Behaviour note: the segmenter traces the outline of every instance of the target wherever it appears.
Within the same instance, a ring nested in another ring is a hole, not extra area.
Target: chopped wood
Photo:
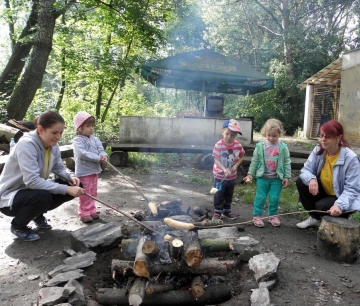
[[[223,303],[231,299],[231,287],[224,283],[208,286],[203,296],[199,298],[195,298],[192,294],[190,290],[186,291],[182,290],[173,290],[166,292],[154,294],[146,294],[141,305],[145,306],[154,305],[180,306],[187,305],[195,306],[202,305],[202,306],[209,305],[214,305]],[[96,300],[100,305],[112,305],[125,306],[129,305],[126,296],[126,289],[100,288],[97,293]]]
[[[201,247],[204,252],[215,252],[232,251],[233,249],[232,243],[231,243],[230,239],[218,238],[214,238],[216,239],[201,239],[200,242]]]
[[[142,252],[150,258],[152,259],[157,257],[160,251],[159,247],[158,246],[155,241],[145,241],[142,247]]]
[[[223,276],[228,274],[230,270],[236,267],[238,261],[232,260],[220,260],[213,258],[203,259],[198,266],[189,268],[187,265],[182,262],[174,262],[164,265],[154,261],[152,261],[147,268],[151,276],[156,276],[160,274],[167,275],[218,275]],[[114,278],[117,276],[134,276],[134,273],[132,267],[134,265],[134,261],[127,261],[123,260],[113,259],[111,265],[111,272]]]
[[[170,284],[166,283],[168,284],[150,284],[146,287],[145,292],[147,294],[157,293],[164,292],[176,289],[176,285],[174,284]]]
[[[140,238],[138,244],[134,263],[133,270],[134,274],[140,277],[145,277],[145,278],[149,277],[150,274],[148,268],[149,263],[149,259],[147,255],[142,252],[142,249],[143,245],[146,241],[150,240],[150,235],[145,235],[141,237]]]
[[[170,256],[175,259],[180,259],[181,257],[182,256],[184,243],[180,239],[176,238],[171,241],[170,254]]]
[[[205,292],[204,285],[203,281],[201,276],[195,276],[192,281],[191,284],[191,290],[192,294],[195,298],[199,298],[203,296]]]
[[[321,257],[338,262],[353,263],[358,257],[359,228],[360,224],[354,221],[338,217],[324,216],[323,218],[317,234],[317,246],[316,248],[317,252]]]
[[[184,256],[186,263],[189,267],[195,267],[199,265],[201,263],[203,256],[200,245],[198,237],[196,231],[189,231],[184,233],[183,239],[184,243]]]
[[[144,278],[136,278],[134,282],[129,291],[129,305],[138,306],[141,304],[142,304],[145,294],[146,279]]]

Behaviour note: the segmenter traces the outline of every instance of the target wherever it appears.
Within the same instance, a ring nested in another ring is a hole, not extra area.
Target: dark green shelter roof
[[[261,72],[256,70],[237,60],[226,57],[213,51],[204,49],[190,52],[182,53],[163,59],[143,64],[141,68],[141,75],[152,84],[157,87],[181,89],[208,92],[222,93],[243,95],[250,94],[254,94],[274,88],[274,79]]]

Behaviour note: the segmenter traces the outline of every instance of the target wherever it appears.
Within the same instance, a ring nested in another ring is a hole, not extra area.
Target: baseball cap
[[[233,119],[227,119],[229,120],[225,120],[223,124],[223,128],[227,128],[232,131],[234,132],[238,132],[241,136],[243,134],[240,131],[240,126],[237,120]]]

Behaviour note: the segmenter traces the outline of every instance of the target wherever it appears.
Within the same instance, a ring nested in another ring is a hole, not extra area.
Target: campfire
[[[220,220],[209,220],[207,213],[195,208],[182,212],[182,200],[163,201],[160,205],[150,202],[148,212],[137,212],[132,215],[140,222],[124,225],[121,233],[127,233],[128,240],[123,238],[119,246],[121,255],[111,261],[111,274],[117,288],[99,288],[97,294],[96,299],[100,305],[201,305],[220,304],[232,298],[232,288],[224,282],[218,282],[218,276],[224,277],[237,266],[239,260],[222,260],[212,255],[216,252],[228,252],[233,249],[230,240],[213,238],[199,239],[198,232],[213,227],[221,227],[224,223]]]

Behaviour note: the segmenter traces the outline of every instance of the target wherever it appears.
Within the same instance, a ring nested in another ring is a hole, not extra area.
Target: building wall
[[[343,125],[345,132],[345,137],[351,145],[360,145],[360,49],[345,53],[342,58],[342,65],[341,88],[340,92],[339,115],[339,122]]]
[[[158,145],[162,144],[167,145],[189,145],[212,146],[222,138],[222,126],[225,119],[207,118],[200,117],[198,118],[168,118],[152,117],[130,116],[122,116],[120,119],[120,125],[119,142],[133,144],[149,144]],[[253,125],[251,120],[246,118],[238,118],[242,134],[236,137],[242,144],[252,144]]]

